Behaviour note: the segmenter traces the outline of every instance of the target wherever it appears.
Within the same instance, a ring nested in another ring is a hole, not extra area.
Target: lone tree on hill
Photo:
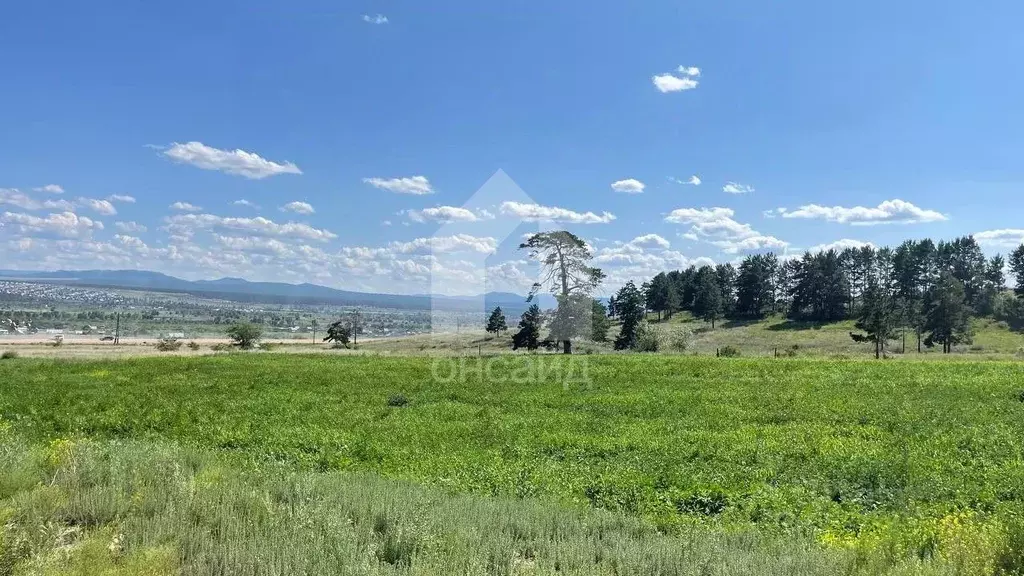
[[[897,334],[896,328],[898,313],[897,303],[890,292],[876,280],[872,277],[862,295],[862,304],[860,310],[860,315],[855,325],[859,329],[865,331],[867,335],[850,332],[851,338],[857,342],[872,342],[875,346],[875,356],[877,360],[884,353],[886,341],[896,338]]]
[[[488,319],[486,326],[486,331],[489,333],[493,333],[497,335],[508,329],[505,316],[499,305],[492,312]]]
[[[563,353],[571,354],[571,339],[580,335],[581,313],[586,313],[589,319],[589,310],[581,310],[582,296],[589,296],[605,278],[601,269],[589,266],[593,255],[591,248],[580,238],[567,231],[553,231],[534,234],[520,245],[520,249],[529,250],[530,257],[540,262],[542,269],[542,280],[533,285],[526,301],[531,302],[538,292],[547,286],[558,300],[559,309],[556,313],[557,338],[563,341]]]
[[[930,347],[937,343],[942,343],[944,353],[949,353],[955,344],[971,342],[970,317],[970,310],[966,303],[966,294],[963,284],[948,271],[943,271],[929,299],[924,330],[929,333],[924,344]]]
[[[622,322],[620,332],[614,343],[614,349],[621,350],[635,348],[641,323],[645,322],[645,309],[644,298],[642,294],[632,281],[628,281],[619,291],[616,296],[616,306],[618,316]]]
[[[327,334],[322,341],[327,342],[333,342],[342,345],[348,349],[352,334],[352,330],[348,322],[344,320],[337,320],[329,325],[327,329]]]
[[[526,348],[531,351],[535,350],[539,347],[540,337],[540,332],[542,321],[542,314],[539,305],[533,304],[527,311],[522,314],[519,324],[519,331],[513,335],[513,350],[520,348]]]
[[[723,316],[724,309],[723,294],[714,269],[706,265],[697,272],[697,287],[694,300],[694,313],[706,321],[710,322],[713,330],[715,327],[715,322]]]
[[[250,349],[254,348],[262,336],[262,329],[257,325],[249,323],[237,323],[228,328],[226,332],[228,336],[236,346],[242,349]]]

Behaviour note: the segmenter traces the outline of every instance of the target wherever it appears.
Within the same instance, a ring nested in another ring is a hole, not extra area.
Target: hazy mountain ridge
[[[69,285],[147,290],[163,292],[179,292],[198,296],[245,302],[262,302],[280,304],[326,304],[344,306],[365,306],[424,310],[437,309],[468,311],[479,309],[481,297],[487,310],[499,305],[507,311],[525,310],[529,306],[525,296],[507,292],[489,292],[480,296],[410,295],[354,292],[308,283],[294,284],[279,282],[256,282],[234,277],[191,281],[157,272],[140,270],[78,270],[34,271],[0,270],[0,280],[18,280]],[[536,299],[543,309],[554,307],[556,301],[549,295],[545,294]]]

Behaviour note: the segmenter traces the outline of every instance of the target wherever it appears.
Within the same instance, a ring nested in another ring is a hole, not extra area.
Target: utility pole
[[[120,319],[121,315],[120,312],[116,312],[116,323],[115,330],[114,345],[119,345],[120,325]]]
[[[313,317],[311,321],[312,333],[312,341],[315,345],[317,341],[316,334],[317,323],[315,317]]]

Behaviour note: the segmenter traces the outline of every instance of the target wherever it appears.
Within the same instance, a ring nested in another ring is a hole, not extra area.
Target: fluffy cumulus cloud
[[[723,192],[734,194],[742,194],[751,193],[756,190],[751,186],[735,182],[727,182],[723,187]]]
[[[429,222],[447,223],[458,222],[475,222],[492,219],[495,216],[486,210],[473,210],[461,207],[447,206],[438,206],[419,210],[407,210],[403,212],[410,220],[420,223]]]
[[[762,234],[756,231],[748,224],[740,223],[733,219],[734,211],[728,208],[715,207],[713,208],[683,208],[674,210],[665,217],[665,222],[691,226],[682,236],[687,239],[704,241],[718,248],[726,254],[767,250],[785,249],[789,244],[773,236]]]
[[[77,207],[74,203],[60,199],[56,200],[48,198],[41,199],[33,197],[17,189],[9,188],[0,188],[0,205],[9,205],[24,210],[32,211],[45,210],[53,210],[72,211]]]
[[[599,215],[592,212],[586,212],[582,213],[558,207],[508,201],[501,204],[500,209],[502,214],[531,222],[552,222],[578,224],[605,224],[614,221],[616,217],[607,211]]]
[[[675,92],[691,90],[698,86],[701,73],[699,67],[687,66],[679,66],[674,72],[659,74],[652,77],[652,82],[657,89],[663,93]]]
[[[898,199],[883,201],[876,207],[855,206],[851,207],[835,206],[824,206],[816,204],[808,204],[793,210],[782,208],[776,210],[777,214],[784,218],[809,219],[817,219],[852,225],[904,224],[936,222],[948,220],[947,216],[937,211],[920,208],[909,202]]]
[[[1024,229],[996,229],[976,233],[973,235],[975,239],[980,245],[997,248],[1013,249],[1024,243]]]
[[[127,195],[115,194],[107,197],[107,201],[133,204],[137,201],[133,196]]]
[[[169,208],[173,210],[185,212],[198,212],[202,211],[202,208],[187,202],[177,201],[170,205]]]
[[[313,214],[315,211],[313,207],[309,203],[297,201],[293,201],[288,203],[281,207],[282,212],[283,211],[306,215]]]
[[[615,290],[629,280],[639,281],[650,277],[660,272],[685,268],[691,265],[713,264],[712,259],[705,257],[692,258],[670,248],[670,242],[657,234],[647,234],[635,238],[627,242],[617,242],[613,245],[596,250],[594,261],[595,265],[600,266],[607,276],[605,284],[606,289]]]
[[[177,162],[191,165],[206,170],[218,171],[251,179],[260,179],[283,174],[302,174],[301,170],[291,162],[280,163],[266,159],[255,153],[239,149],[231,150],[224,150],[208,146],[200,142],[194,141],[182,144],[175,143],[162,151],[163,155]]]
[[[645,188],[645,184],[639,180],[630,178],[630,179],[619,180],[612,183],[611,188],[616,192],[631,194],[638,194],[643,192]]]
[[[491,237],[478,237],[466,234],[458,234],[450,236],[443,236],[424,238],[418,238],[408,242],[392,242],[387,248],[401,254],[422,253],[429,253],[474,252],[482,254],[492,254],[497,250],[498,244],[496,239]]]
[[[246,199],[240,199],[232,202],[232,205],[237,206],[242,206],[257,209],[260,207],[258,205]]]
[[[0,219],[0,224],[13,226],[17,228],[23,233],[29,234],[36,233],[59,236],[69,238],[82,238],[90,236],[93,232],[104,228],[102,222],[94,220],[84,216],[79,216],[73,212],[53,213],[43,217],[21,213],[4,212]]]
[[[396,193],[416,195],[424,195],[431,194],[435,191],[429,181],[425,176],[413,176],[411,177],[385,178],[376,177],[364,178],[363,182],[380,189]]]
[[[79,198],[77,201],[80,206],[83,206],[101,215],[116,215],[117,211],[113,205],[109,200],[105,200],[86,198]]]
[[[63,194],[64,190],[61,186],[54,184],[50,184],[43,186],[33,188],[34,191],[39,192],[57,194]]]
[[[317,241],[326,241],[334,239],[337,235],[329,231],[315,228],[306,224],[290,222],[286,223],[278,223],[263,217],[249,218],[226,217],[210,214],[177,214],[165,218],[167,232],[179,237],[190,237],[198,231],[222,231],[243,232],[252,235],[274,237],[287,237]]]
[[[372,24],[379,25],[386,24],[390,21],[385,15],[379,14],[373,15],[362,15],[362,21]]]
[[[697,175],[692,175],[689,179],[685,180],[680,179],[675,177],[668,177],[668,180],[671,182],[682,185],[690,185],[697,186],[701,185],[702,181]]]

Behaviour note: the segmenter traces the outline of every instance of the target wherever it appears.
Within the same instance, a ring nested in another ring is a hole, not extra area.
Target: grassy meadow
[[[429,556],[454,546],[463,551],[459,566],[500,566],[467,573],[549,573],[569,552],[561,546],[582,546],[576,536],[540,535],[528,545],[490,525],[492,513],[465,522],[466,536],[437,535],[458,522],[435,523],[439,512],[411,504],[420,498],[444,506],[501,506],[541,511],[592,528],[597,520],[578,520],[583,514],[622,523],[622,558],[580,547],[571,553],[594,561],[572,572],[629,574],[692,573],[1021,573],[1024,559],[1024,365],[1008,362],[911,362],[620,355],[451,358],[258,354],[230,354],[210,357],[169,357],[102,361],[6,360],[0,363],[0,417],[9,431],[7,457],[25,459],[28,472],[0,472],[0,513],[9,515],[8,526],[24,527],[26,503],[83,468],[108,470],[103,490],[131,490],[121,482],[159,464],[146,464],[151,450],[185,475],[167,480],[183,483],[157,492],[199,499],[199,487],[242,492],[216,496],[222,507],[209,514],[241,514],[238,536],[278,542],[272,535],[247,534],[253,501],[279,506],[269,479],[359,490],[368,481],[383,494],[360,506],[392,502],[417,532],[414,559],[396,563],[373,561],[388,535],[350,521],[355,543],[331,562],[371,558],[362,574],[384,569],[428,574],[445,573]],[[216,520],[210,543],[184,542],[174,517],[164,527],[161,509],[181,515],[183,502],[137,507],[132,492],[98,497],[109,510],[84,523],[63,510],[78,488],[53,496],[32,519],[105,538],[121,529],[131,554],[162,554],[189,573],[212,573],[201,564],[222,553],[238,563],[245,552],[223,549],[227,519]],[[270,548],[262,554],[288,565],[288,549]],[[332,501],[334,489],[319,488],[309,502]],[[662,548],[695,551],[696,556],[663,556]],[[472,541],[481,530],[496,530],[493,542]],[[73,446],[71,465],[53,447]],[[641,560],[631,545],[662,560]],[[496,560],[481,560],[484,549],[496,549]],[[220,472],[204,473],[196,457]],[[92,464],[74,464],[80,451]],[[547,545],[545,561],[534,553]],[[304,528],[324,534],[317,523]]]

